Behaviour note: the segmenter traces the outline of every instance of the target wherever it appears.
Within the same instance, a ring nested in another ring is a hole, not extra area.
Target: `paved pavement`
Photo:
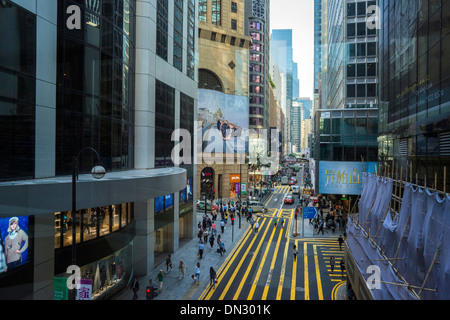
[[[165,274],[162,291],[154,300],[197,300],[200,296],[205,288],[209,285],[209,270],[211,266],[217,271],[220,267],[232,253],[234,248],[239,242],[242,237],[251,227],[246,221],[245,217],[241,218],[241,228],[239,228],[239,220],[236,216],[234,226],[231,225],[231,219],[228,219],[228,223],[223,233],[221,233],[220,226],[220,221],[216,221],[217,234],[224,240],[226,252],[221,256],[217,251],[217,241],[214,245],[212,250],[209,242],[205,244],[205,249],[202,259],[198,259],[198,247],[199,241],[197,237],[187,242],[175,252],[171,254],[173,269],[166,274],[165,259],[151,271],[152,272],[144,277],[138,278],[140,289],[138,293],[138,300],[146,300],[146,296],[145,289],[151,278],[154,286],[158,286],[159,282],[155,280],[161,268]],[[114,300],[132,300],[133,292],[128,288],[126,288],[112,298]],[[194,273],[194,267],[199,261],[201,271],[200,276],[200,280],[196,285],[191,277]],[[178,266],[181,258],[186,265],[185,277],[180,280]],[[197,223],[202,220],[204,212],[197,212]]]
[[[204,290],[210,284],[209,275],[209,270],[211,265],[217,273],[221,266],[232,253],[242,237],[251,229],[251,225],[246,221],[245,217],[241,218],[241,228],[239,228],[239,220],[237,216],[233,227],[230,218],[223,234],[221,233],[220,226],[220,222],[216,220],[217,229],[217,233],[224,240],[226,251],[223,256],[217,253],[217,242],[211,250],[209,243],[206,243],[202,260],[198,258],[198,247],[199,241],[197,237],[184,243],[177,251],[171,254],[173,269],[167,272],[164,258],[147,276],[138,278],[140,285],[140,290],[138,293],[138,300],[146,300],[146,294],[145,289],[151,279],[154,286],[158,286],[159,283],[156,279],[161,268],[165,274],[162,292],[153,300],[198,300]],[[338,237],[342,232],[338,230],[333,234],[329,231],[319,235],[314,234],[313,227],[307,219],[303,228],[301,218],[298,222],[298,237]],[[133,300],[133,292],[127,287],[111,298],[114,300]],[[200,281],[195,283],[191,276],[194,274],[194,267],[199,261],[201,270],[200,277]],[[181,258],[186,265],[185,278],[179,279],[178,266]],[[341,285],[336,294],[338,300],[345,299],[346,293],[346,285]],[[204,212],[197,212],[197,223],[202,220]],[[290,225],[292,234],[293,227]]]

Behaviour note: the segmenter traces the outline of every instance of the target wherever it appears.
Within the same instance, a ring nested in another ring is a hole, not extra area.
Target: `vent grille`
[[[439,135],[439,148],[440,156],[450,156],[450,132],[446,132]]]

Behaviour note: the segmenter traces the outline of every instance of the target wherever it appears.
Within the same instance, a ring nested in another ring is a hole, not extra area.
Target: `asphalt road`
[[[260,226],[258,232],[250,228],[243,236],[235,249],[218,271],[218,281],[215,289],[207,287],[198,299],[203,300],[335,300],[337,288],[345,282],[345,271],[341,273],[340,262],[345,252],[340,250],[337,240],[338,234],[321,236],[313,235],[312,231],[313,227],[306,220],[304,228],[300,222],[294,219],[294,210],[298,202],[298,195],[294,195],[294,204],[284,204],[283,200],[290,193],[290,186],[277,186],[274,193],[268,198],[266,205],[269,211],[256,217]],[[333,255],[335,262],[335,268],[331,270],[330,259]],[[294,235],[295,230],[299,231],[306,230],[303,234],[311,236]],[[299,251],[295,260],[293,249],[294,243]],[[300,175],[298,184],[302,183]],[[277,226],[273,223],[277,219]]]

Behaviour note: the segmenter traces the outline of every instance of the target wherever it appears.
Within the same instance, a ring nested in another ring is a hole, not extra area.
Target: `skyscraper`
[[[286,86],[286,99],[283,107],[282,104],[283,111],[286,117],[286,124],[290,124],[285,126],[285,137],[287,137],[288,153],[292,152],[291,142],[292,140],[292,136],[291,132],[292,122],[291,110],[293,98],[294,98],[293,93],[298,91],[298,89],[294,89],[294,83],[297,87],[298,81],[296,77],[294,81],[294,68],[295,64],[293,60],[292,33],[292,29],[276,29],[272,30],[271,51],[271,63],[278,66],[280,72],[285,80]]]
[[[38,1],[2,0],[0,4],[1,87],[0,92],[0,139],[2,162],[0,170],[0,223],[3,229],[10,219],[19,222],[28,235],[28,246],[21,262],[0,275],[0,299],[53,299],[54,278],[65,277],[69,265],[78,265],[83,278],[99,279],[99,269],[108,270],[105,281],[113,286],[93,284],[93,299],[99,299],[127,285],[130,275],[144,275],[160,262],[157,254],[178,249],[180,239],[192,237],[195,228],[193,203],[195,167],[190,163],[176,164],[170,156],[174,143],[170,136],[176,128],[182,128],[192,132],[197,98],[196,64],[195,59],[197,22],[195,1],[142,0]],[[106,177],[98,181],[89,174],[92,167],[99,162],[106,168]]]
[[[246,34],[250,36],[252,40],[250,48],[250,62],[249,77],[250,89],[249,87],[250,116],[249,129],[264,129],[269,130],[270,126],[269,121],[269,100],[270,72],[270,0],[245,0],[245,14],[246,16],[245,29]]]
[[[379,4],[381,17],[379,34],[380,84],[379,97],[380,101],[379,124],[379,153],[380,165],[387,168],[397,166],[403,169],[403,177],[412,173],[414,182],[416,173],[419,185],[431,186],[439,190],[450,190],[444,184],[444,169],[450,167],[450,127],[449,123],[450,109],[450,37],[448,19],[450,12],[450,3],[446,1],[423,1],[411,0],[406,4],[398,1],[380,0]]]

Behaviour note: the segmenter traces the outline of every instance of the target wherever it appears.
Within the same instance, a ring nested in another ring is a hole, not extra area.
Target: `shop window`
[[[125,203],[126,204],[113,205],[104,207],[92,208],[78,210],[74,220],[71,211],[55,212],[55,249],[72,245],[72,229],[75,225],[76,231],[76,243],[81,243],[107,235],[113,232],[117,231],[126,226],[131,222],[131,204]]]
[[[81,278],[91,280],[92,284],[92,299],[98,299],[109,290],[118,285],[127,285],[132,269],[132,246],[130,244],[117,252],[102,259],[81,267]]]

